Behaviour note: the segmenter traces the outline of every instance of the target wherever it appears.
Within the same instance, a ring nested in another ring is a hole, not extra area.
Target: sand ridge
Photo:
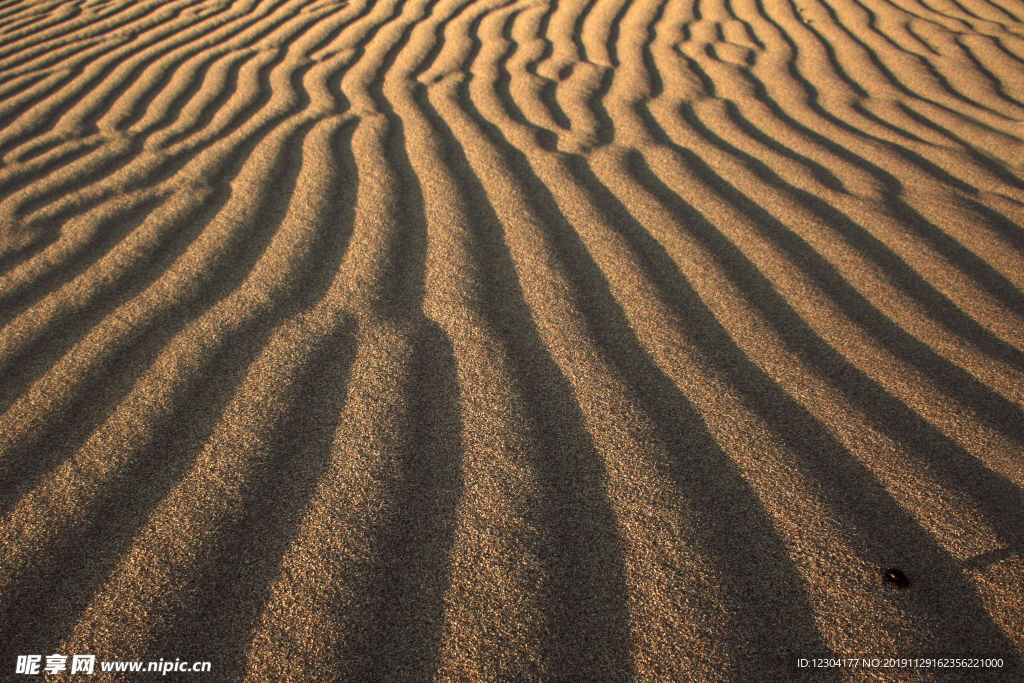
[[[307,681],[566,681],[1019,680],[1024,670],[1024,3],[1013,0],[53,0],[0,2],[0,668],[5,681],[18,654],[92,653],[102,660],[209,659],[214,670],[181,679]],[[994,654],[1006,662],[1001,670],[797,670],[797,657],[923,657]],[[890,566],[911,578],[905,591],[882,580]]]

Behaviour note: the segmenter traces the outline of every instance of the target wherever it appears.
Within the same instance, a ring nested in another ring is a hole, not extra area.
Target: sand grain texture
[[[176,681],[1018,681],[1024,679],[1024,4],[1016,0],[9,0],[0,4],[0,680],[13,680],[17,654],[95,654],[99,660],[209,660],[212,673],[168,675]],[[1003,669],[797,670],[797,657],[920,657],[999,656]],[[890,566],[911,578],[906,590],[882,580]],[[96,672],[94,680],[150,680],[152,676]]]

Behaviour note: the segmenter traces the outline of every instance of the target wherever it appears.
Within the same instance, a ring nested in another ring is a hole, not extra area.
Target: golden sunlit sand
[[[212,672],[161,677],[178,681],[1021,681],[1024,665],[1024,4],[1020,0],[5,0],[0,5],[0,680],[14,680],[17,655],[92,654],[99,660],[206,660]],[[997,656],[1002,668],[800,669],[799,658],[916,658]],[[87,680],[155,680],[143,675],[102,673]]]

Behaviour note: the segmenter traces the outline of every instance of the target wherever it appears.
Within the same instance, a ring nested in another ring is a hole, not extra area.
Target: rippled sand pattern
[[[102,659],[209,659],[213,673],[178,676],[179,681],[558,681],[1021,680],[1024,646],[1024,2],[1014,0],[7,0],[0,3],[0,679],[13,675],[15,654],[91,653]],[[1003,670],[797,671],[796,657],[919,657],[952,654],[1002,656]],[[907,590],[881,580],[890,566],[910,577]]]

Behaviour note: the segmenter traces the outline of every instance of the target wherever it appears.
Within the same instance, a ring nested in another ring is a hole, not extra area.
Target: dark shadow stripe
[[[546,348],[532,318],[500,220],[489,203],[477,201],[487,193],[470,166],[461,142],[426,98],[426,87],[415,90],[417,103],[442,142],[442,154],[455,177],[470,212],[474,240],[470,248],[484,278],[486,304],[480,312],[507,352],[514,390],[521,399],[534,441],[541,446],[528,457],[541,488],[540,531],[543,541],[539,558],[545,578],[541,603],[548,631],[540,653],[550,670],[552,680],[588,680],[631,681],[635,675],[630,651],[630,621],[622,542],[607,491],[607,473],[587,429],[571,385]],[[475,109],[470,109],[475,120],[482,121]]]

